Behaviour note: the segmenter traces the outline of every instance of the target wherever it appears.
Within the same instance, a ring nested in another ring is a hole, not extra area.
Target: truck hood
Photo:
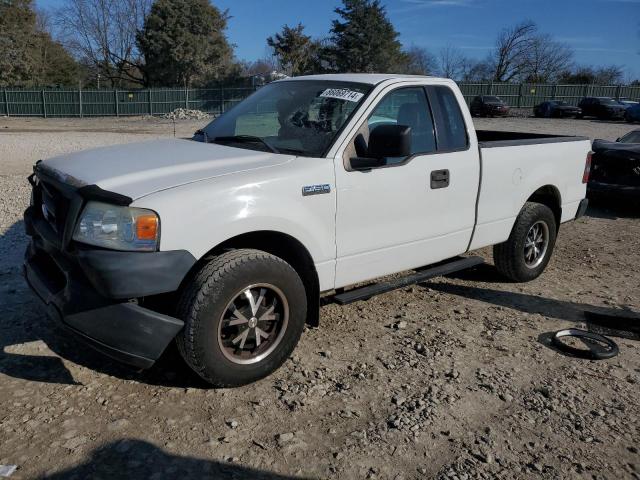
[[[79,186],[94,184],[105,190],[127,196],[134,200],[152,193],[178,186],[215,177],[279,165],[292,160],[293,156],[262,152],[182,139],[164,139],[99,148],[55,157],[42,162],[42,166],[51,170],[64,181]]]

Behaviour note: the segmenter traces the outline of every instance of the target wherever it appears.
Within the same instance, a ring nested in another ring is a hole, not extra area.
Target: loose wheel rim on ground
[[[283,291],[271,284],[264,283],[250,285],[242,289],[235,294],[224,310],[218,326],[217,339],[223,355],[231,362],[245,365],[260,362],[273,352],[282,341],[289,321],[289,305]]]
[[[549,244],[549,228],[546,222],[541,220],[534,223],[530,228],[525,238],[524,255],[525,264],[529,269],[537,268],[544,260]]]

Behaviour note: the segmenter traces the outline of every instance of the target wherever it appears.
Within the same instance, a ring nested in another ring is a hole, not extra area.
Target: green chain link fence
[[[222,88],[209,89],[171,89],[131,90],[98,90],[26,89],[22,90],[14,89],[0,90],[0,115],[11,116],[69,117],[161,115],[179,108],[195,109],[214,114],[222,113],[251,94],[256,89],[252,87],[240,88]]]
[[[74,117],[163,115],[179,108],[195,109],[216,115],[224,112],[255,91],[254,87],[220,87],[207,89],[91,90],[39,89],[8,89],[0,90],[0,116]],[[558,85],[483,83],[459,83],[460,87],[467,102],[477,95],[497,95],[507,102],[511,107],[528,108],[546,100],[562,100],[574,105],[584,96],[599,96],[640,101],[640,86]]]

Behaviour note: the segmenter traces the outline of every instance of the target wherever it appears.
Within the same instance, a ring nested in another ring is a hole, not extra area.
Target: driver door
[[[398,88],[387,93],[373,109],[348,146],[343,157],[344,164],[336,163],[337,206],[336,225],[337,256],[336,267],[336,288],[433,263],[466,252],[475,219],[475,202],[477,193],[479,169],[477,152],[471,151],[464,121],[453,91],[446,86],[443,99],[427,93],[427,89],[421,86]],[[406,158],[386,158],[382,166],[365,171],[352,170],[349,160],[352,156],[365,156],[369,132],[377,126],[390,123],[410,126],[412,141],[411,155]],[[437,135],[438,128],[463,128],[457,145],[449,145]],[[442,118],[457,113],[449,110],[454,106],[459,117],[456,127],[434,124],[434,111]],[[428,99],[434,98],[434,106]]]

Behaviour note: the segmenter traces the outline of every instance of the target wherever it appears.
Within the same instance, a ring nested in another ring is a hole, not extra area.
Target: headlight
[[[73,239],[82,243],[116,250],[131,251],[157,251],[160,231],[159,219],[156,213],[146,209],[117,206],[99,202],[89,202],[84,209],[74,232]]]

